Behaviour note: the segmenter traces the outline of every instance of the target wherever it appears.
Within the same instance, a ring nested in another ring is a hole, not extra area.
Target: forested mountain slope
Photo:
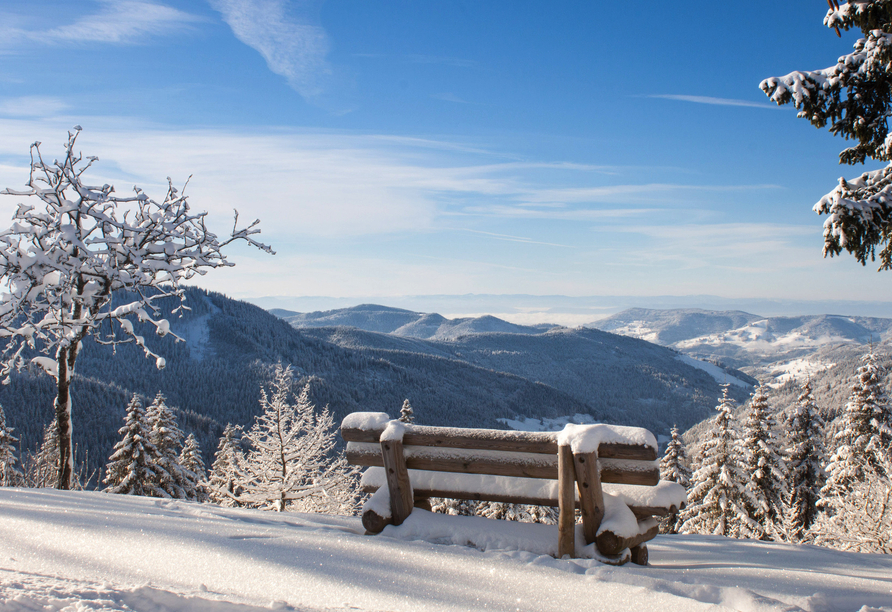
[[[250,425],[258,410],[259,386],[268,380],[273,363],[291,364],[302,381],[313,378],[312,396],[317,405],[329,404],[337,420],[356,409],[397,413],[405,398],[411,397],[419,422],[442,425],[500,427],[496,419],[516,415],[541,416],[592,412],[588,405],[561,391],[512,374],[497,372],[441,354],[405,351],[394,355],[378,355],[346,348],[301,332],[260,308],[212,293],[190,288],[187,303],[192,310],[171,322],[172,331],[187,340],[177,344],[171,337],[159,338],[144,326],[136,331],[146,337],[147,345],[167,359],[167,368],[158,371],[133,344],[118,346],[115,350],[87,341],[78,360],[73,393],[74,438],[82,457],[87,450],[91,468],[103,465],[110,454],[130,396],[135,392],[151,399],[159,390],[167,396],[169,405],[177,408],[182,429],[196,434],[208,459],[226,422]],[[0,402],[21,441],[20,448],[32,451],[39,443],[44,426],[52,419],[53,380],[36,370],[14,375],[10,384],[0,387]]]
[[[663,434],[675,423],[684,428],[707,416],[720,392],[719,383],[707,373],[680,360],[674,351],[643,341],[591,329],[554,328],[550,331],[531,335],[511,333],[482,333],[465,335],[450,341],[411,339],[346,327],[331,327],[302,330],[306,334],[395,363],[412,362],[420,354],[439,356],[454,363],[466,363],[493,371],[509,373],[560,391],[586,407],[581,411],[600,420],[645,426]],[[733,391],[742,398],[746,396],[746,389],[737,388]],[[575,413],[569,409],[556,411],[563,415]]]
[[[298,329],[258,307],[197,289],[187,291],[188,313],[171,320],[171,330],[186,342],[155,336],[149,328],[138,329],[152,350],[166,358],[167,368],[158,371],[134,344],[107,348],[87,341],[78,360],[73,396],[74,438],[82,455],[88,450],[90,467],[104,466],[116,440],[129,397],[135,392],[150,400],[160,390],[177,412],[182,429],[196,434],[208,460],[226,422],[249,426],[258,412],[259,387],[268,380],[274,363],[292,364],[301,383],[312,378],[312,398],[319,406],[328,404],[337,420],[353,410],[383,411],[396,415],[404,399],[410,398],[419,422],[435,425],[502,427],[497,419],[520,417],[550,418],[586,413],[601,421],[647,426],[662,434],[674,423],[686,428],[708,415],[719,393],[718,383],[704,372],[681,362],[673,351],[643,341],[594,330],[556,328],[547,332],[534,327],[535,333],[476,333],[445,342],[363,331],[347,327]],[[0,388],[0,401],[25,450],[34,450],[52,414],[53,381],[37,371],[14,375],[10,384]]]

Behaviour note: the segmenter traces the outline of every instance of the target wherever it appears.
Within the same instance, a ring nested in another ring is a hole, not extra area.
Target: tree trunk
[[[73,366],[74,356],[76,356],[77,346],[72,347],[60,347],[57,354],[58,375],[57,380],[57,397],[54,404],[58,436],[58,476],[56,485],[58,489],[67,490],[71,488],[73,473],[73,454],[72,431],[70,387],[71,375],[69,364]]]

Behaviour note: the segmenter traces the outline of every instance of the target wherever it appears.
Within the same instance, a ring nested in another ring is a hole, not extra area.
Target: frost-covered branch
[[[834,4],[824,19],[825,25],[836,30],[860,29],[864,36],[856,41],[853,52],[842,56],[834,66],[814,71],[794,71],[784,76],[764,79],[759,86],[778,105],[792,103],[799,112],[798,117],[807,119],[817,128],[828,128],[831,133],[856,142],[839,153],[840,163],[853,164],[864,163],[869,159],[885,162],[892,162],[892,136],[889,132],[889,118],[892,113],[892,0],[854,0],[842,5]],[[817,213],[829,215],[824,225],[824,256],[834,256],[846,249],[862,264],[879,256],[881,269],[892,269],[892,192],[890,188],[891,165],[885,168],[866,172],[852,180],[840,179],[836,188],[822,198],[813,208]]]
[[[32,199],[31,203],[19,203],[11,227],[0,233],[0,275],[4,292],[0,297],[0,339],[4,340],[0,361],[0,377],[7,381],[11,372],[26,365],[25,355],[32,355],[29,361],[57,379],[58,393],[56,408],[62,455],[70,444],[70,403],[68,388],[82,341],[89,335],[102,344],[136,343],[162,369],[166,360],[150,350],[134,326],[135,321],[152,325],[159,337],[172,333],[159,304],[165,298],[185,299],[182,283],[213,268],[232,266],[221,249],[239,239],[272,254],[270,247],[251,238],[259,232],[257,221],[239,230],[237,222],[228,238],[222,241],[206,228],[206,212],[192,212],[187,198],[169,179],[166,197],[158,203],[135,186],[133,195],[118,197],[112,185],[92,186],[83,178],[97,157],[84,157],[75,149],[80,127],[68,133],[64,158],[45,163],[38,141],[31,146],[31,165],[27,191],[5,189],[2,194]],[[63,477],[59,479],[63,488],[70,479]],[[64,457],[59,470],[65,471]]]

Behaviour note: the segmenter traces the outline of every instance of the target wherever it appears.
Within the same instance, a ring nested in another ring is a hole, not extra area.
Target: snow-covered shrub
[[[348,514],[354,513],[358,502],[357,468],[348,465],[343,453],[335,452],[336,434],[333,419],[326,406],[319,412],[309,398],[310,387],[308,382],[301,390],[294,404],[288,400],[293,397],[291,368],[277,365],[270,395],[262,387],[260,403],[263,413],[256,417],[254,426],[243,436],[249,447],[246,456],[236,455],[237,483],[243,490],[236,499],[243,504],[269,509]]]

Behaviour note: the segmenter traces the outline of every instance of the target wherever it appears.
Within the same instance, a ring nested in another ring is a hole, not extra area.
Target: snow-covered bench
[[[586,545],[594,542],[602,555],[624,560],[623,550],[630,549],[632,562],[646,565],[648,553],[644,543],[658,534],[656,516],[664,516],[684,506],[685,489],[676,483],[660,481],[655,437],[646,429],[608,425],[567,425],[562,432],[527,432],[406,425],[382,413],[352,413],[343,420],[340,433],[347,444],[346,457],[351,464],[370,467],[362,476],[363,491],[373,494],[363,509],[362,523],[369,533],[379,533],[389,524],[400,525],[417,505],[423,507],[428,498],[433,497],[555,506],[560,507],[558,556],[575,556],[575,509],[580,508]]]

